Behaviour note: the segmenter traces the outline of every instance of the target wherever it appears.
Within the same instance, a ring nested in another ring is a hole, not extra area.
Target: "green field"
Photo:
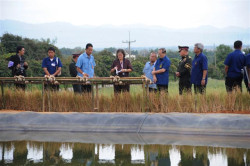
[[[206,93],[207,95],[216,93],[225,94],[226,94],[225,81],[223,80],[209,79],[208,82],[206,90]],[[170,96],[174,96],[179,94],[178,83],[178,81],[174,82],[175,81],[170,81],[168,91]],[[130,93],[133,94],[137,94],[142,93],[142,86],[140,85],[131,85],[130,88]],[[103,87],[105,88],[100,88],[100,94],[109,96],[113,94],[113,87]],[[243,93],[246,92],[245,84],[243,83],[242,82],[243,89]],[[192,93],[193,91],[193,86],[192,88]]]

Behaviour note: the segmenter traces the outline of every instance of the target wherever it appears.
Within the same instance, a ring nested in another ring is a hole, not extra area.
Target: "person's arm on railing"
[[[88,74],[83,72],[79,67],[77,67],[77,71],[83,75],[83,76],[88,77],[90,76]]]
[[[50,76],[50,74],[47,69],[48,68],[43,68],[44,71],[46,75]]]

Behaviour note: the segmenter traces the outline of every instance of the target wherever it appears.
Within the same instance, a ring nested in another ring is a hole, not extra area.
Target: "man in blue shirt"
[[[196,43],[194,46],[194,50],[195,56],[193,61],[192,62],[191,79],[191,83],[194,84],[194,88],[195,94],[199,93],[202,94],[205,92],[207,83],[207,73],[208,67],[207,58],[203,53],[204,45],[201,43]]]
[[[227,92],[232,92],[233,89],[235,89],[235,91],[238,87],[242,92],[242,86],[243,74],[242,72],[245,65],[245,57],[241,50],[242,48],[242,42],[240,41],[235,41],[234,44],[235,51],[227,55],[227,56],[224,63],[225,65],[225,70],[226,78],[225,83]]]
[[[245,75],[245,81],[244,79],[246,87],[248,92],[250,93],[250,52],[246,57],[246,65],[245,63],[246,67],[245,70],[246,68]]]
[[[44,71],[44,75],[57,77],[58,76],[60,75],[62,66],[61,60],[57,57],[55,57],[55,49],[52,47],[51,46],[48,50],[48,57],[44,58],[42,63],[42,67]],[[59,85],[57,84],[45,84],[45,89],[47,89],[49,88],[53,90],[57,90],[58,92],[59,88]]]
[[[152,72],[154,69],[154,65],[157,59],[157,56],[155,52],[152,52],[150,55],[150,61],[146,62],[146,63],[143,70],[144,75],[148,78],[153,82],[153,77]],[[152,92],[156,92],[157,88],[156,84],[154,83],[155,84],[150,84],[149,87],[149,91]]]
[[[85,77],[92,78],[94,77],[94,68],[96,65],[94,58],[93,54],[92,56],[93,49],[93,45],[90,43],[89,42],[86,46],[85,51],[78,59],[76,65],[78,74],[77,75],[81,77]],[[91,85],[82,85],[82,91],[90,93],[91,91]]]
[[[160,91],[165,90],[167,93],[168,91],[169,73],[169,69],[171,64],[170,60],[166,55],[166,49],[164,48],[162,48],[158,50],[159,57],[156,62],[155,65],[154,70],[152,71],[154,83],[158,84],[157,85],[157,89]]]

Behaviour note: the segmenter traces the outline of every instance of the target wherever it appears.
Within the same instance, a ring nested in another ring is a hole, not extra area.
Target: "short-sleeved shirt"
[[[227,78],[228,77],[233,78],[242,77],[242,69],[244,68],[245,64],[245,55],[240,51],[242,50],[235,50],[235,51],[227,55],[226,60],[225,59],[224,64],[228,66]]]
[[[158,58],[155,64],[155,71],[162,69],[165,69],[166,71],[162,73],[156,74],[157,81],[156,84],[159,85],[168,85],[169,81],[169,70],[171,63],[170,59],[166,56],[163,58]]]
[[[83,72],[89,75],[89,78],[93,78],[94,76],[94,68],[96,65],[94,58],[95,57],[91,54],[89,57],[86,53],[84,53],[80,55],[77,61],[76,66],[80,68]],[[78,72],[77,75],[82,77],[83,76],[82,74]]]
[[[147,78],[149,78],[153,83],[153,77],[152,72],[154,68],[154,64],[156,63],[151,64],[150,60],[148,63],[147,61],[144,67],[143,72]],[[156,89],[157,88],[156,84],[151,84],[150,83],[149,88],[153,88]]]
[[[120,71],[122,69],[129,69],[133,70],[132,66],[129,60],[124,58],[122,64],[119,60],[119,59],[114,60],[112,65],[111,68],[112,69],[117,66],[118,69],[116,70]],[[127,77],[129,76],[129,72],[121,72],[117,75],[120,77]]]
[[[45,59],[44,57],[42,64],[42,68],[47,68],[48,71],[51,75],[55,73],[58,67],[62,67],[62,65],[61,60],[57,57],[52,58],[54,59],[50,59],[50,57],[46,57]]]
[[[198,54],[200,55],[195,55],[195,57],[192,62],[191,79],[191,83],[195,85],[201,85],[201,82],[203,78],[202,79],[203,75],[203,71],[206,70],[208,70],[208,64],[207,57],[202,53]],[[205,80],[205,81],[207,85],[207,75],[208,75],[207,73]]]

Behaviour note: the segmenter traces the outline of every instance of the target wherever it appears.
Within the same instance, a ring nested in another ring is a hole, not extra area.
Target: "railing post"
[[[143,82],[142,87],[143,92],[142,101],[142,111],[145,112],[146,112],[145,108],[145,104],[146,100],[144,99],[146,99],[145,92],[145,82]]]
[[[146,83],[146,112],[149,112],[149,104],[150,100],[149,91],[149,85],[147,81]]]
[[[91,84],[91,88],[92,100],[92,110],[94,113],[95,109],[95,105],[94,92],[94,84]]]
[[[5,102],[4,89],[4,84],[2,80],[1,83],[1,87],[2,101],[2,108],[5,109]]]
[[[99,109],[99,99],[98,88],[98,84],[96,82],[96,108],[95,109],[98,113]]]
[[[45,93],[44,84],[45,84],[43,80],[42,83],[42,111],[45,112]]]

